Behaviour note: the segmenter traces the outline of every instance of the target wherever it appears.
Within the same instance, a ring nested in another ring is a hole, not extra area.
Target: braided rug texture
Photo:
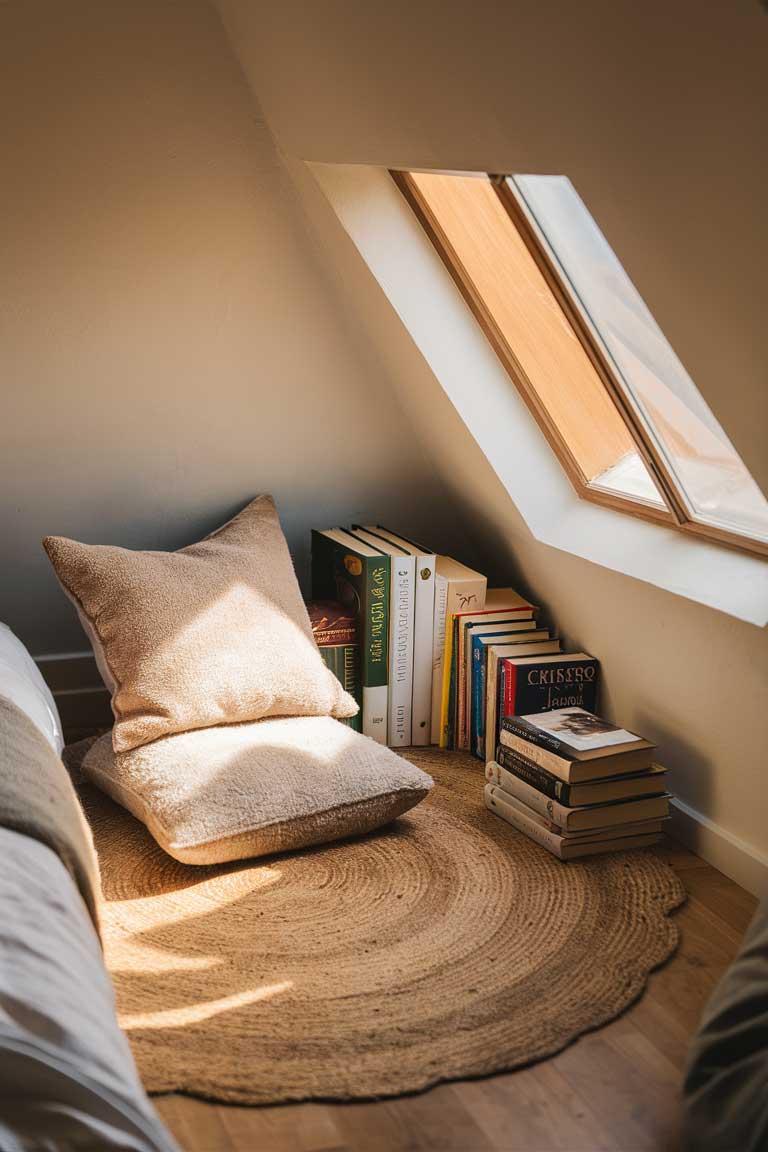
[[[669,866],[648,851],[562,863],[484,808],[482,767],[471,757],[421,748],[406,755],[435,778],[436,786],[425,801],[387,828],[363,838],[269,859],[207,867],[185,866],[166,856],[137,821],[88,784],[81,785],[100,860],[104,901],[101,913],[107,965],[114,981],[120,1023],[127,1034],[144,1084],[151,1093],[178,1091],[227,1102],[262,1104],[291,1100],[372,1098],[421,1090],[439,1081],[495,1073],[550,1056],[583,1033],[614,1018],[642,993],[649,972],[673,954],[679,933],[667,915],[685,899],[682,885]],[[76,769],[88,741],[69,749],[69,765]]]

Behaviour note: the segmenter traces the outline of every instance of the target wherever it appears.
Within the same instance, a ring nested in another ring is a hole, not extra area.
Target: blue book
[[[525,629],[519,627],[504,629],[500,627],[485,629],[482,625],[468,631],[470,682],[469,707],[469,750],[476,756],[484,760],[484,741],[486,710],[487,666],[488,649],[490,645],[529,642],[549,639],[550,633],[544,629],[536,629],[533,625],[533,621],[527,621],[529,628]]]

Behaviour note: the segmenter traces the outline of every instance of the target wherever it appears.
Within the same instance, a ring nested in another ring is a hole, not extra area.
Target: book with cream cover
[[[648,770],[652,764],[655,747],[652,743],[583,708],[557,708],[541,714],[509,715],[502,720],[499,742],[569,783],[577,783],[625,773],[635,773]]]
[[[620,829],[568,837],[553,831],[549,822],[512,796],[505,795],[498,785],[487,783],[484,790],[484,798],[486,807],[560,859],[566,860],[617,851],[641,848],[658,842],[660,833],[660,822],[649,822],[650,830],[626,835]]]
[[[507,773],[515,776],[529,784],[542,794],[568,807],[607,803],[642,796],[656,796],[666,793],[666,768],[654,763],[646,770],[610,776],[595,780],[589,780],[579,783],[569,783],[513,749],[500,743],[496,750],[496,763]]]
[[[509,772],[496,762],[486,764],[486,779],[500,787],[504,793],[514,797],[559,828],[565,834],[617,826],[651,820],[663,820],[669,815],[669,794],[633,797],[621,801],[578,807],[568,807],[540,792],[521,778]]]
[[[433,642],[433,675],[431,728],[432,742],[446,748],[448,733],[448,701],[450,685],[450,650],[452,646],[452,625],[453,615],[458,612],[480,611],[485,607],[487,588],[487,577],[448,557],[437,555],[436,562],[434,621]],[[449,657],[446,665],[446,650]]]

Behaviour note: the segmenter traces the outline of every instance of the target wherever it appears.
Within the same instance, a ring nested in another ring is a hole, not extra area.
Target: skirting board
[[[768,896],[768,857],[685,803],[675,797],[670,806],[669,834],[700,857],[735,881],[758,898]]]

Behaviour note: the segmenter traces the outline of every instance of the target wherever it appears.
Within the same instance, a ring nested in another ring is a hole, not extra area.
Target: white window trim
[[[386,170],[364,165],[308,165],[317,183],[443,389],[491,465],[534,536],[543,543],[762,627],[768,622],[768,564],[758,558],[580,499],[512,381],[508,376],[423,229]]]

